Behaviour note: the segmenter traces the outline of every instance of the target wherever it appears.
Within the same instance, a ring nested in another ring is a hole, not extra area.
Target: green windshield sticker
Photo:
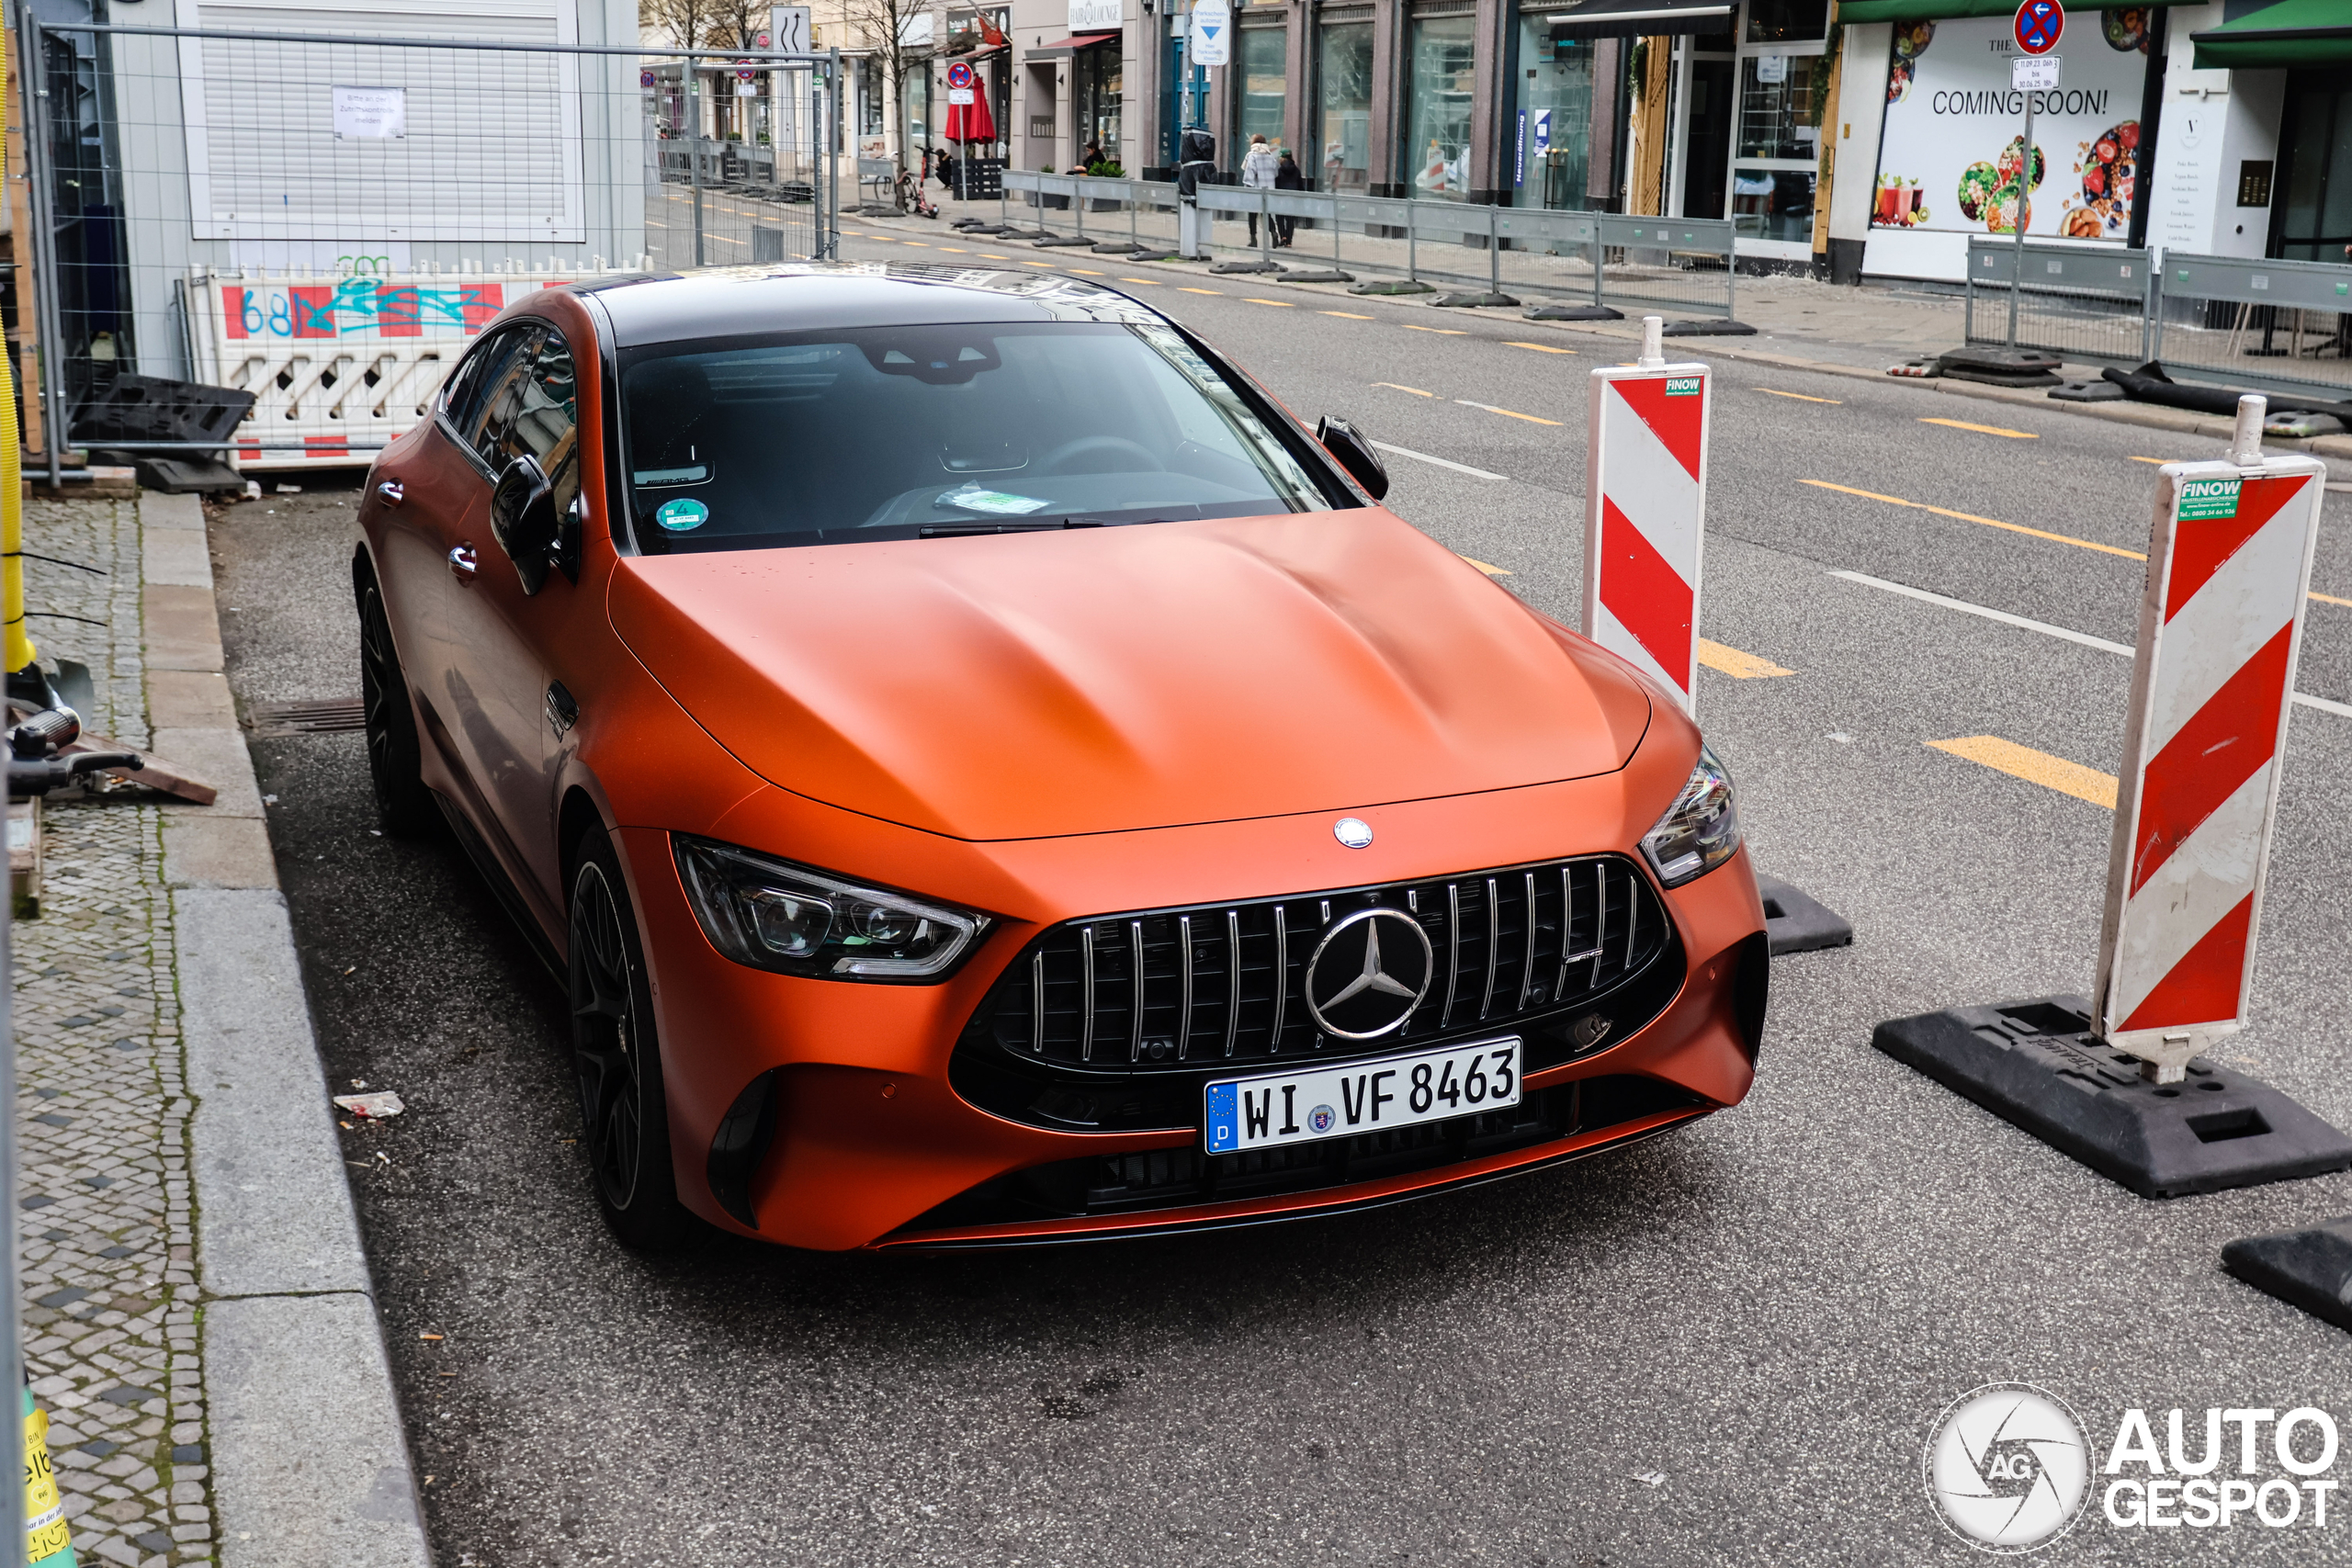
[[[2233,478],[2223,479],[2205,479],[2186,481],[2180,491],[2178,516],[2181,521],[2231,519],[2237,515],[2242,480]]]
[[[1695,396],[1700,394],[1702,384],[1701,378],[1690,377],[1686,378],[1668,378],[1666,382],[1665,394],[1669,397],[1683,396]]]
[[[696,500],[682,498],[664,502],[655,513],[655,521],[663,529],[675,532],[690,531],[700,526],[709,519],[710,512],[707,505]]]
[[[997,515],[1024,515],[1045,508],[1050,503],[1046,501],[968,486],[941,494],[937,499],[938,505]]]

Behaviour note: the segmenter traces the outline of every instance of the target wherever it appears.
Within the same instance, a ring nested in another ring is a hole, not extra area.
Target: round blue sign
[[[696,500],[682,498],[664,502],[655,513],[655,521],[663,529],[674,532],[689,531],[700,526],[708,520],[710,513],[707,506]]]
[[[2037,56],[2045,54],[2056,47],[2063,34],[2065,18],[2060,0],[2023,0],[2016,15],[2013,30],[2018,46],[2025,53]]]

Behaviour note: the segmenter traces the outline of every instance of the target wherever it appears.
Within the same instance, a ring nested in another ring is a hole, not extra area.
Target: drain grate
[[[364,705],[361,697],[352,697],[256,705],[248,712],[247,728],[251,738],[258,739],[306,734],[356,732],[364,728]]]

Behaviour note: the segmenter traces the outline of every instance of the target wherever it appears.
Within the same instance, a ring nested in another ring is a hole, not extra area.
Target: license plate
[[[1381,1059],[1210,1082],[1205,1088],[1204,1147],[1208,1154],[1234,1153],[1403,1127],[1518,1105],[1521,1099],[1521,1039],[1507,1036]]]

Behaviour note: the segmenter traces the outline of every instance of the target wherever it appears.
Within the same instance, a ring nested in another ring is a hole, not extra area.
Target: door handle
[[[385,479],[376,487],[378,496],[387,507],[396,507],[401,504],[404,499],[404,487],[401,481],[395,479]]]
[[[460,581],[469,582],[477,577],[479,570],[479,559],[476,548],[469,544],[460,544],[448,550],[447,562],[450,570]]]

